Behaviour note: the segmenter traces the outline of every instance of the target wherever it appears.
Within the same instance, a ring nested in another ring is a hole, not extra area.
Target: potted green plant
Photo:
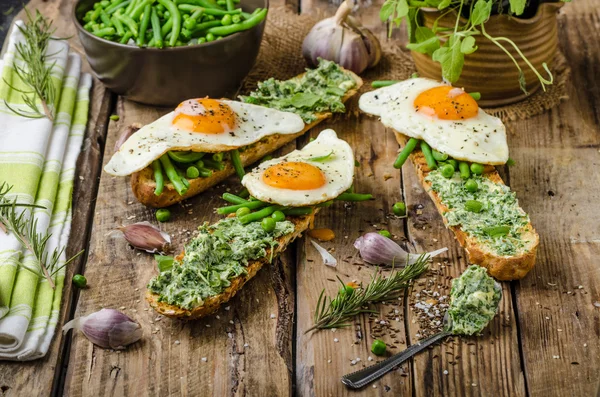
[[[411,52],[419,75],[449,82],[470,92],[480,92],[482,106],[498,106],[518,101],[540,88],[544,89],[554,81],[550,68],[555,56],[557,47],[557,24],[556,11],[564,4],[558,1],[528,0],[386,0],[380,11],[382,21],[389,21],[390,30],[399,26],[402,20],[406,20],[409,40],[407,47]]]

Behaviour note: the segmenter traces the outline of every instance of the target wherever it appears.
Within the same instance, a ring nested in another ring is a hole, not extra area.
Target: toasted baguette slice
[[[220,171],[214,171],[210,177],[204,178],[197,178],[189,180],[190,186],[184,196],[179,195],[170,182],[166,181],[161,195],[157,196],[153,193],[156,187],[151,166],[131,175],[131,183],[134,196],[144,205],[155,208],[167,207],[196,195],[219,183],[235,173],[235,170],[231,162],[227,162],[225,168]],[[263,157],[301,136],[316,125],[332,116],[331,112],[319,113],[316,120],[306,125],[304,129],[296,134],[286,135],[271,135],[256,143],[240,154],[242,163],[247,166],[259,160]],[[357,93],[363,83],[362,79],[351,71],[343,69],[348,74],[356,81],[356,86],[345,94],[341,101],[345,102]],[[301,73],[297,78],[303,77]]]
[[[221,305],[229,301],[263,266],[269,262],[270,254],[270,250],[267,250],[267,255],[263,258],[250,262],[247,267],[247,274],[230,279],[231,285],[220,294],[206,299],[202,305],[190,310],[158,301],[159,296],[149,291],[146,294],[146,299],[154,310],[161,314],[171,318],[194,319],[210,315],[217,311]],[[283,252],[290,243],[299,236],[312,224],[315,214],[319,211],[316,207],[312,214],[307,216],[293,217],[286,218],[294,223],[295,228],[293,232],[278,238],[278,244],[275,248],[273,254],[275,256]]]
[[[445,225],[454,232],[456,238],[467,253],[469,262],[487,268],[489,274],[499,280],[514,280],[523,278],[534,267],[537,248],[539,244],[539,237],[530,222],[525,226],[522,236],[527,243],[521,253],[514,256],[500,256],[492,252],[475,238],[468,235],[458,226],[448,226],[446,217],[442,215]],[[423,154],[420,150],[415,149],[411,155],[411,159],[421,183],[433,201],[440,215],[450,210],[442,202],[440,197],[431,187],[431,183],[425,180],[430,170]],[[486,165],[483,176],[495,183],[505,184],[494,167]],[[405,145],[407,137],[395,131],[397,140],[401,145]]]

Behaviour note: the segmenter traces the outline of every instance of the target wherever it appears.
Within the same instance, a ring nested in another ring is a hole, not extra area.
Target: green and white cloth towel
[[[52,68],[52,78],[58,95],[54,124],[47,118],[32,119],[16,115],[6,106],[5,100],[11,108],[27,112],[20,90],[27,88],[15,72],[15,65],[26,68],[16,51],[16,44],[25,41],[21,32],[16,26],[12,32],[5,55],[0,64],[2,78],[0,82],[0,183],[5,182],[12,186],[9,197],[23,203],[33,203],[46,207],[25,214],[36,218],[38,233],[52,233],[46,248],[51,253],[55,248],[67,246],[71,223],[71,203],[75,165],[81,149],[88,117],[89,93],[92,81],[90,75],[81,75],[81,60],[78,54],[70,53],[68,43],[63,40],[50,40],[47,51],[47,65],[55,64]],[[40,277],[26,268],[39,268],[33,254],[22,246],[14,236],[0,231],[0,359],[25,361],[43,357],[48,351],[58,320],[64,282],[64,269],[53,276],[55,288],[51,287],[46,278]],[[65,262],[67,256],[64,252],[59,260],[59,266]],[[24,26],[19,20],[17,26]]]

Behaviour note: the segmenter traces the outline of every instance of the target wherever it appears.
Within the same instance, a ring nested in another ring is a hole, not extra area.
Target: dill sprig
[[[37,10],[34,17],[26,7],[27,21],[23,27],[17,25],[24,37],[25,42],[16,44],[16,53],[14,68],[16,74],[31,90],[25,91],[16,88],[4,79],[5,83],[12,89],[22,94],[22,99],[31,111],[25,112],[13,108],[5,101],[5,106],[17,115],[29,118],[37,118],[48,117],[51,121],[55,120],[52,107],[56,106],[57,96],[56,89],[52,81],[51,73],[56,61],[47,65],[47,58],[55,54],[46,54],[48,47],[49,41],[57,39],[51,37],[55,30],[52,27],[52,23]],[[16,58],[21,58],[24,66],[17,66]],[[44,112],[39,111],[38,100],[41,104]]]
[[[11,201],[6,197],[12,187],[3,182],[0,186],[0,229],[5,233],[12,232],[19,242],[33,254],[39,267],[35,268],[23,267],[27,270],[32,272],[40,277],[46,278],[52,288],[56,288],[53,278],[58,272],[72,261],[83,252],[83,250],[78,253],[66,261],[63,265],[59,265],[59,261],[60,257],[64,251],[65,247],[54,249],[51,254],[47,250],[47,243],[52,235],[49,233],[37,233],[37,222],[33,216],[27,216],[26,211],[17,211],[18,207],[40,208],[45,209],[45,207],[33,204],[17,203],[16,199]]]
[[[317,329],[339,328],[349,326],[347,322],[355,316],[364,313],[379,313],[369,308],[369,304],[396,299],[403,295],[405,289],[409,286],[411,281],[419,276],[427,269],[429,258],[428,254],[422,254],[415,263],[406,265],[402,271],[393,271],[388,277],[384,277],[381,271],[377,270],[365,287],[358,288],[351,293],[347,293],[344,282],[338,277],[342,287],[334,299],[324,296],[325,290],[322,291],[319,297],[314,317],[314,325],[304,333]]]

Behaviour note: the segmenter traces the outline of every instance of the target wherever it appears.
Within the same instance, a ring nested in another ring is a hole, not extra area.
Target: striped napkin
[[[75,165],[80,152],[88,116],[91,76],[81,73],[81,60],[78,54],[69,53],[68,42],[60,40],[50,40],[47,51],[49,64],[54,63],[51,74],[57,95],[54,124],[47,118],[31,119],[16,115],[6,106],[5,100],[12,109],[28,112],[19,89],[26,88],[15,72],[15,66],[24,67],[16,51],[16,44],[24,41],[21,30],[14,27],[2,63],[2,79],[0,83],[0,183],[5,182],[13,186],[8,197],[22,203],[34,203],[46,208],[33,210],[21,209],[25,215],[36,219],[38,233],[52,233],[46,248],[50,254],[58,247],[66,246],[69,236],[71,221],[71,202]],[[38,269],[38,264],[33,254],[22,246],[15,237],[0,231],[0,359],[19,360],[31,360],[44,356],[48,350],[58,319],[65,273],[63,269],[53,276],[55,288],[51,287],[48,280],[27,269]],[[59,266],[65,263],[66,257],[64,251],[59,260]],[[17,21],[16,26],[23,26],[23,22]]]

